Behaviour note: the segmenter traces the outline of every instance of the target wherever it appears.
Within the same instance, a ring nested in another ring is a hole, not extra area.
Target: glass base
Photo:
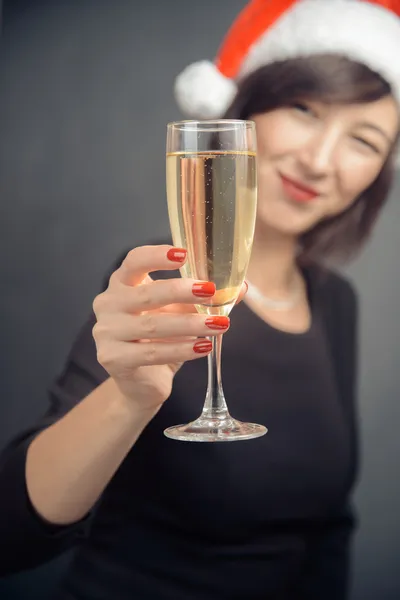
[[[246,440],[257,438],[265,435],[268,431],[266,427],[257,424],[240,422],[230,417],[225,419],[209,418],[203,416],[188,424],[170,427],[164,431],[166,437],[177,440],[195,442],[226,442]]]

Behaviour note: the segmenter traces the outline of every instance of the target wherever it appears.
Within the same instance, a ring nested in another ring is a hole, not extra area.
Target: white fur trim
[[[213,63],[206,61],[200,61],[186,67],[183,71],[177,78],[175,82],[175,96],[180,109],[190,117],[204,119],[221,117],[228,107],[235,96],[237,91],[236,83],[232,80],[223,76]]]
[[[254,44],[244,61],[239,74],[239,80],[261,66],[280,60],[325,53],[342,54],[353,60],[363,63],[386,79],[391,86],[393,93],[400,104],[400,19],[390,10],[361,0],[301,0],[290,9]]]

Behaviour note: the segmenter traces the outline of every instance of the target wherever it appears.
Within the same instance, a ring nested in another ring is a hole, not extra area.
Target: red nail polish
[[[216,288],[215,289],[215,284],[211,282],[202,282],[198,283],[195,283],[192,288],[192,292],[194,296],[201,297],[211,297],[215,294]]]
[[[206,353],[211,351],[212,347],[212,342],[207,340],[200,340],[194,344],[193,349],[195,353]]]
[[[245,287],[246,285],[245,294],[246,294],[248,290],[249,287],[247,281],[244,281]]]
[[[205,324],[211,329],[218,330],[224,330],[228,328],[229,326],[230,320],[228,317],[224,316],[213,316],[215,317],[210,317],[205,320]]]
[[[187,252],[185,249],[181,248],[171,248],[167,253],[167,258],[171,261],[181,263],[186,259]]]

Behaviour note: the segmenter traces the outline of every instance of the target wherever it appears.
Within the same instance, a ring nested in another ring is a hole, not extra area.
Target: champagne
[[[216,286],[216,293],[207,305],[195,305],[199,312],[214,315],[228,315],[236,301],[243,283],[251,253],[255,225],[257,193],[256,156],[254,152],[212,151],[214,152],[175,152],[167,153],[167,194],[169,217],[174,246],[186,248],[188,253],[187,261],[181,269],[182,276],[204,281],[212,281]]]
[[[167,127],[167,197],[170,223],[174,245],[187,249],[187,260],[181,268],[181,275],[186,278],[215,282],[216,294],[210,299],[206,299],[207,305],[196,304],[197,311],[204,314],[225,316],[229,314],[240,292],[248,265],[253,241],[256,213],[257,189],[256,158],[256,134],[254,121],[219,119],[220,120],[184,121],[169,123]],[[230,441],[252,439],[264,435],[267,431],[263,425],[238,421],[229,414],[221,380],[221,347],[223,335],[210,335],[213,342],[212,352],[208,357],[208,385],[203,410],[200,416],[190,423],[168,427],[164,432],[166,436],[173,439],[198,442]]]

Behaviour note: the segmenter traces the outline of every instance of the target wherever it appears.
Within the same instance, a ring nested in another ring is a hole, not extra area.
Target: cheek
[[[275,113],[271,113],[270,118],[265,120],[262,125],[257,128],[258,148],[258,154],[259,160],[270,159],[283,155],[297,149],[306,143],[311,133],[307,127],[300,123],[297,123],[286,115],[278,111]]]
[[[263,154],[262,156],[258,155],[257,168],[257,173],[258,205],[264,204],[267,198],[271,199],[277,196],[279,192],[278,187],[278,183],[279,183],[274,164],[274,160],[267,154]]]
[[[381,164],[377,165],[366,162],[362,165],[348,163],[345,168],[341,170],[339,180],[339,196],[344,209],[349,206],[374,182],[380,171],[382,166]]]

